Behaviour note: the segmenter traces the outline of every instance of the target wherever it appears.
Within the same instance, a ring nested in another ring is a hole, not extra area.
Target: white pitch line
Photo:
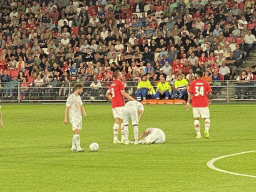
[[[227,155],[215,158],[214,158],[211,160],[207,162],[207,166],[212,169],[217,171],[229,174],[237,175],[242,176],[256,178],[256,176],[253,175],[249,175],[237,173],[224,170],[218,168],[214,166],[214,162],[216,161],[227,157],[239,155],[243,154],[256,152],[256,150],[254,151],[249,151],[233,154]]]

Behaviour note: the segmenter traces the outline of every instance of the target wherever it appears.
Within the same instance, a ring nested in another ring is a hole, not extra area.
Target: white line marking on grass
[[[214,166],[214,162],[216,161],[227,157],[239,155],[243,154],[256,152],[256,150],[254,151],[249,151],[233,154],[227,155],[215,158],[214,158],[211,160],[207,162],[207,166],[212,169],[217,171],[229,174],[237,175],[242,176],[256,178],[256,176],[253,175],[249,175],[237,173],[224,170],[218,168]]]

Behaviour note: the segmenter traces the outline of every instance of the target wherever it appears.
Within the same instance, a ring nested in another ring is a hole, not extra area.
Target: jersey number
[[[198,95],[204,96],[204,87],[195,86],[195,92],[196,92],[195,96],[200,96]]]
[[[114,96],[115,98],[114,88],[110,88],[112,89],[110,90],[113,98]]]

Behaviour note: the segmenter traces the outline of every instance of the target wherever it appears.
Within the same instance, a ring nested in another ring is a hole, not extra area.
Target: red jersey
[[[121,95],[121,90],[124,90],[124,84],[123,82],[119,80],[115,80],[110,86],[108,91],[109,91],[112,98],[111,104],[112,108],[120,107],[124,106],[125,102],[124,104],[124,98],[122,94]]]
[[[208,102],[207,93],[212,92],[212,90],[208,82],[205,81],[200,79],[198,79],[191,82],[189,89],[189,93],[192,94],[192,107],[208,107]]]

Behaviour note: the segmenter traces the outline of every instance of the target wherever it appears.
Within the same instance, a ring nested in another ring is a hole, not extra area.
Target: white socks
[[[121,140],[125,140],[124,133],[124,126],[122,122],[121,124]]]
[[[194,120],[194,126],[197,133],[197,135],[201,135],[200,130],[200,124],[199,120]]]
[[[205,119],[205,131],[209,131],[210,125],[210,119]]]
[[[129,135],[128,125],[124,125],[124,140],[126,141],[130,140],[128,139]]]
[[[118,134],[119,124],[117,124],[115,123],[113,127],[113,129],[114,141],[117,141],[118,139]]]
[[[72,148],[80,148],[80,138],[79,134],[75,134],[73,135],[72,144]]]
[[[133,126],[134,130],[134,136],[135,142],[138,141],[138,125],[135,125]]]

